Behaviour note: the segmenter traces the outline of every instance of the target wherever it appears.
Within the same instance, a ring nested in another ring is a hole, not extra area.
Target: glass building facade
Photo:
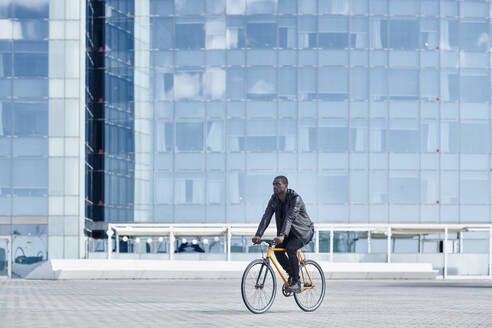
[[[87,254],[86,236],[102,238],[109,222],[221,223],[258,222],[271,195],[273,178],[279,174],[289,177],[289,186],[301,194],[315,223],[491,223],[491,137],[490,128],[491,4],[487,1],[409,0],[39,0],[33,1],[5,0],[0,2],[0,233],[37,246],[12,246],[12,259],[32,258],[79,258]]]
[[[152,214],[149,221],[168,222],[258,222],[271,192],[271,180],[278,174],[287,175],[291,187],[302,195],[309,213],[316,222],[490,222],[490,44],[489,3],[485,1],[332,0],[304,1],[287,0],[173,1],[150,1],[150,57],[153,115],[153,156],[151,200]]]

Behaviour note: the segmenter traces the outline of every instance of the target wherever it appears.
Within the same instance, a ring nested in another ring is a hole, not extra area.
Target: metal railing
[[[488,260],[489,258],[488,275],[492,277],[492,224],[486,224],[330,224],[315,224],[314,247],[314,254],[320,253],[320,241],[319,237],[321,232],[330,233],[329,261],[334,262],[334,236],[336,232],[346,231],[367,232],[367,253],[371,253],[371,238],[386,238],[386,261],[391,264],[392,258],[392,251],[391,246],[392,238],[399,236],[419,236],[419,252],[422,253],[422,236],[433,234],[443,234],[443,277],[446,278],[448,274],[448,238],[450,233],[460,233],[460,238],[456,240],[459,244],[460,253],[463,249],[461,233],[471,231],[488,231],[489,239]],[[253,236],[256,232],[257,224],[228,224],[220,223],[212,224],[208,223],[202,224],[171,224],[149,223],[132,223],[128,224],[108,224],[106,249],[107,253],[107,259],[111,259],[113,253],[112,240],[115,239],[115,252],[119,254],[119,244],[120,238],[137,238],[141,236],[166,237],[168,244],[168,252],[169,260],[174,260],[176,236],[223,236],[224,240],[223,246],[227,261],[231,261],[231,241],[233,236]],[[276,229],[272,227],[265,231],[265,236],[275,236]]]

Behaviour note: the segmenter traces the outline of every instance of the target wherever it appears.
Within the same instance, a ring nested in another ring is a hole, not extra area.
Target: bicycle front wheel
[[[317,309],[321,304],[325,295],[326,285],[325,277],[322,269],[319,264],[312,260],[305,260],[303,266],[300,267],[301,272],[301,286],[302,292],[293,294],[297,304],[301,309],[307,312],[311,312]]]
[[[272,306],[276,293],[276,278],[271,266],[261,259],[258,259],[251,262],[244,271],[241,284],[242,297],[245,305],[253,313],[258,314],[266,312]]]

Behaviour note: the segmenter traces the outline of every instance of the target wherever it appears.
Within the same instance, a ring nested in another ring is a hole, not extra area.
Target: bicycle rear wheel
[[[244,271],[241,284],[241,288],[242,298],[248,310],[256,314],[264,313],[270,308],[273,303],[276,293],[276,278],[271,266],[261,259],[258,259],[251,262]]]
[[[326,285],[325,277],[322,269],[319,264],[312,260],[303,261],[305,265],[300,267],[301,272],[301,284],[302,292],[293,294],[297,304],[301,309],[307,312],[311,312],[317,309],[321,304],[325,295]]]

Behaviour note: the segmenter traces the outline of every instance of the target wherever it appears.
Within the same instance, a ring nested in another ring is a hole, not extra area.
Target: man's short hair
[[[280,179],[281,180],[283,184],[288,185],[288,180],[286,176],[278,176],[273,180],[278,179]]]

